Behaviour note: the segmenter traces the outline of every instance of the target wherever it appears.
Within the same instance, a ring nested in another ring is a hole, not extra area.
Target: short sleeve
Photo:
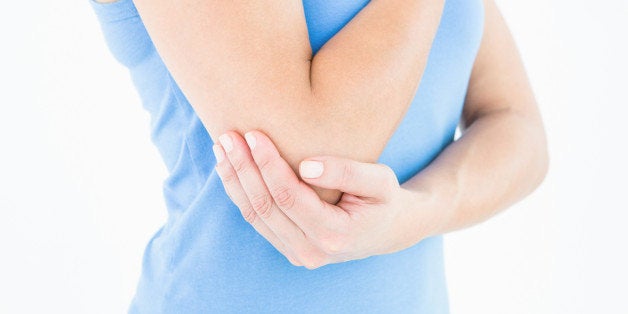
[[[138,13],[132,0],[118,0],[114,2],[110,3],[102,3],[95,0],[89,0],[90,3],[99,19],[102,23],[106,23],[113,22],[129,18],[138,16]]]
[[[135,6],[132,0],[120,0],[110,3],[100,3],[95,0],[88,0],[93,8],[100,23],[102,31],[108,46],[113,55],[119,62],[128,67],[131,68],[139,64],[154,53],[155,49]]]

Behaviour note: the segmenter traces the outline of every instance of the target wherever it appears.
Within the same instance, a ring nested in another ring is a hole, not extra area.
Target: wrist
[[[429,236],[430,230],[430,223],[426,221],[425,213],[422,208],[423,196],[419,193],[402,186],[398,188],[396,206],[393,207],[397,209],[395,222],[391,226],[390,234],[394,236],[394,240],[388,243],[395,243],[392,251],[396,251],[410,247],[418,243]]]
[[[410,204],[407,210],[410,217],[408,220],[414,224],[417,233],[416,238],[420,241],[426,238],[442,234],[447,231],[451,215],[455,207],[455,198],[444,190],[426,187],[422,188],[416,188],[410,189],[403,187],[410,195]]]

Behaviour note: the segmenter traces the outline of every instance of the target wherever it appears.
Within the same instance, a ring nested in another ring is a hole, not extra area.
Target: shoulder
[[[133,0],[88,0],[93,8],[100,23],[102,31],[108,46],[113,55],[119,62],[128,67],[131,67],[139,63],[156,51],[135,6]]]

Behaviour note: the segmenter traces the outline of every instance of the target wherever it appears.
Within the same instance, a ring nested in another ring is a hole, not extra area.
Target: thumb
[[[392,169],[384,164],[364,163],[348,159],[327,156],[320,157],[309,158],[301,162],[299,168],[299,172],[302,179],[309,184],[328,189],[335,189],[358,196],[385,199],[389,196],[392,189],[399,186],[396,176]]]

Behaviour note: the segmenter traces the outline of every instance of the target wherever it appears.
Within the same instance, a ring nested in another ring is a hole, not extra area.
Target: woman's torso
[[[116,58],[129,69],[144,106],[151,115],[151,135],[169,171],[163,190],[169,215],[168,221],[151,239],[145,250],[140,281],[130,309],[131,313],[263,312],[280,313],[284,312],[387,313],[407,312],[434,313],[448,313],[441,237],[429,238],[410,248],[397,253],[328,266],[312,271],[293,266],[248,225],[226,195],[214,170],[215,161],[211,149],[213,142],[158,56],[131,0],[120,0],[113,4],[99,4],[92,2],[101,22],[109,47]],[[388,165],[396,172],[400,182],[404,182],[428,164],[452,140],[460,116],[470,74],[480,41],[483,27],[483,9],[481,0],[448,0],[420,87],[406,115],[386,147],[379,161]],[[312,46],[315,52],[369,1],[304,0],[304,5]]]

